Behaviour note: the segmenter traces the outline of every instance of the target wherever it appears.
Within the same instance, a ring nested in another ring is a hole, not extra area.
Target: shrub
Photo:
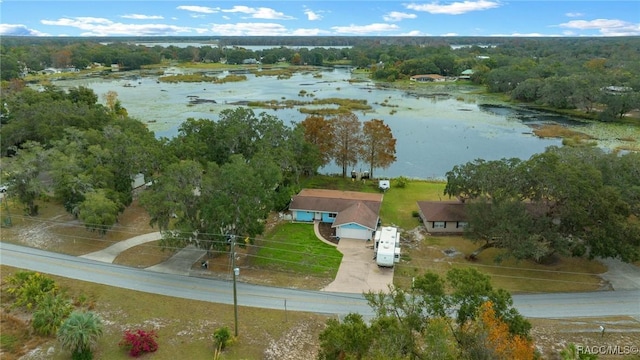
[[[403,176],[401,176],[395,179],[395,187],[398,188],[405,188],[408,184],[409,180],[405,177]]]
[[[158,336],[154,330],[148,331],[140,329],[134,331],[126,330],[121,341],[120,340],[119,346],[128,350],[129,354],[134,357],[138,357],[145,353],[155,352],[158,348],[158,345],[156,340]]]
[[[37,304],[33,315],[32,326],[37,333],[46,336],[55,334],[63,322],[71,313],[73,309],[72,304],[64,297],[60,294],[54,294],[51,292],[45,294]]]
[[[213,336],[214,340],[215,347],[220,349],[221,350],[225,349],[231,339],[231,333],[229,328],[227,326],[216,329]]]
[[[7,293],[12,295],[15,300],[12,307],[24,307],[30,310],[36,306],[40,300],[46,293],[53,292],[55,293],[56,287],[55,281],[37,272],[25,271],[19,271],[8,279],[10,287],[7,289]]]

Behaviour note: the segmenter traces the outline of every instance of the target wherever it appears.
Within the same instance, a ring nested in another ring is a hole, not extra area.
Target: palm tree
[[[103,326],[102,321],[98,315],[93,312],[77,312],[72,313],[61,326],[58,332],[58,338],[63,348],[72,352],[72,359],[77,360],[88,360],[93,358],[92,347],[96,345],[98,338],[103,334]]]

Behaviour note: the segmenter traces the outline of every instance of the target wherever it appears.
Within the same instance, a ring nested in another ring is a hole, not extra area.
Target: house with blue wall
[[[316,221],[332,224],[338,238],[350,238],[366,240],[372,239],[379,222],[379,212],[383,197],[381,194],[334,190],[316,189],[304,189],[293,198],[289,207],[294,221],[312,223]]]

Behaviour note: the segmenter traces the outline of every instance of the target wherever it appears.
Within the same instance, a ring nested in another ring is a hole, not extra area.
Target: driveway
[[[625,263],[618,259],[607,258],[598,260],[606,266],[609,270],[600,276],[609,283],[614,290],[640,290],[640,267],[633,265],[635,264]]]
[[[373,258],[374,253],[372,242],[366,242],[362,240],[354,239],[340,238],[337,248],[343,255],[341,263],[337,274],[335,280],[321,290],[323,291],[334,292],[357,293],[361,293],[370,291],[375,292],[383,291],[388,292],[388,286],[393,284],[393,280],[394,272],[393,268],[379,268]]]

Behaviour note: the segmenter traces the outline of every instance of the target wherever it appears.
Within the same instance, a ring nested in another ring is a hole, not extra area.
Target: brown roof
[[[457,201],[419,201],[418,204],[419,209],[425,221],[467,221],[466,211],[465,210],[465,203]],[[527,212],[535,217],[543,216],[548,210],[548,205],[536,203],[525,203],[524,205]]]
[[[414,75],[409,78],[412,79],[429,78],[432,79],[444,79],[445,77],[441,75],[437,74],[423,74],[419,75]]]
[[[381,202],[383,194],[369,193],[350,191],[331,190],[323,189],[302,189],[297,196],[325,198],[338,199],[361,200],[372,201],[376,201]]]
[[[356,223],[367,227],[372,230],[377,229],[378,213],[373,211],[373,210],[361,202],[358,202],[339,212],[332,226],[335,227],[351,223]]]
[[[300,193],[293,198],[289,208],[293,210],[313,211],[324,212],[337,213],[334,224],[339,225],[351,223],[356,223],[374,229],[377,227],[378,216],[383,196],[382,194],[347,191],[318,189],[303,189]]]
[[[419,201],[418,204],[419,209],[425,221],[467,221],[467,218],[465,210],[465,204],[457,201]]]

